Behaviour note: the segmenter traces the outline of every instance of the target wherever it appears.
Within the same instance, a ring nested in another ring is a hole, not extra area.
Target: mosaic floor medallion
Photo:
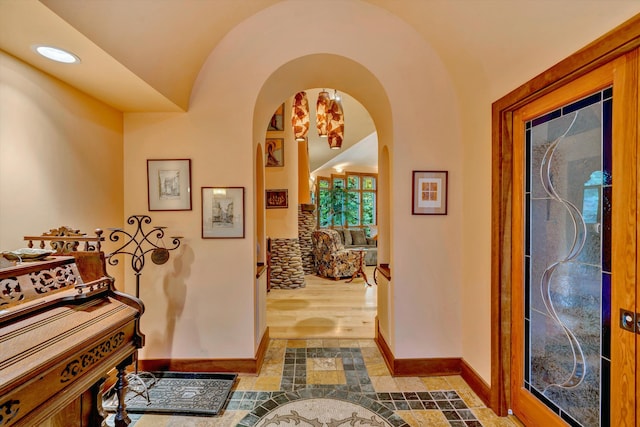
[[[361,426],[390,427],[392,426],[379,415],[364,407],[351,402],[333,399],[321,398],[319,399],[305,399],[291,402],[278,407],[263,417],[255,426],[259,427],[280,426],[288,425],[320,427]]]

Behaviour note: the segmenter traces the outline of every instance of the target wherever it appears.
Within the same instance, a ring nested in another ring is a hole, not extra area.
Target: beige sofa
[[[346,229],[340,229],[336,228],[335,231],[337,231],[340,237],[342,243],[346,249],[361,248],[367,249],[365,256],[365,265],[369,266],[373,266],[377,265],[377,240],[371,237],[367,237],[365,230],[360,228]]]

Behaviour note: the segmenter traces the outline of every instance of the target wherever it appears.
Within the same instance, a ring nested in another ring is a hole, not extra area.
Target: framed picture
[[[266,209],[283,208],[288,208],[288,189],[267,189],[266,192]]]
[[[244,187],[202,187],[202,238],[244,238]]]
[[[191,176],[190,169],[191,163],[190,159],[147,159],[148,185],[148,203],[149,211],[167,211],[188,210],[192,210],[191,197]]]
[[[412,215],[447,215],[447,209],[448,171],[413,171],[413,180]]]
[[[268,131],[284,131],[284,103],[277,108],[270,121],[268,127]]]
[[[284,166],[284,138],[267,138],[265,142],[265,162],[266,167],[280,167]]]

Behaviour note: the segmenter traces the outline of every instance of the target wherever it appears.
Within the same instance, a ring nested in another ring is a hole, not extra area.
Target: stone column
[[[299,241],[298,239],[272,238],[271,251],[271,288],[288,289],[300,288],[306,286],[302,265],[302,261]]]

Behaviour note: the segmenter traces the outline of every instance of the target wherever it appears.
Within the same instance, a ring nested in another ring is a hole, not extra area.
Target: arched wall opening
[[[254,195],[254,215],[255,219],[254,224],[254,241],[256,250],[255,255],[257,262],[263,269],[267,264],[267,247],[265,239],[265,214],[264,203],[265,183],[263,145],[258,143],[255,150],[254,176],[254,186],[255,190]],[[254,346],[258,347],[264,330],[266,329],[266,296],[268,275],[263,270],[262,274],[256,275],[253,293],[254,297],[253,302],[255,316],[254,321]]]
[[[374,122],[378,135],[379,146],[385,145],[392,146],[393,129],[390,104],[385,91],[378,79],[362,65],[348,58],[337,55],[325,54],[315,54],[301,57],[284,64],[268,77],[257,96],[254,113],[253,126],[254,147],[264,139],[266,126],[273,112],[283,101],[287,100],[300,90],[312,87],[331,87],[348,93],[362,103],[369,112]],[[388,216],[388,207],[379,205],[378,215],[382,217]],[[285,119],[285,136],[291,132]],[[285,112],[290,107],[290,103],[285,103]],[[389,243],[379,241],[378,245],[384,245]]]
[[[264,201],[265,185],[264,160],[263,153],[263,145],[258,141],[255,151],[255,191],[254,195],[255,199],[255,233],[254,233],[256,244],[256,261],[259,263],[265,263],[266,259],[265,230],[265,205]]]
[[[462,221],[462,140],[460,134],[460,112],[451,78],[437,54],[415,30],[389,13],[364,1],[343,2],[329,33],[323,21],[309,20],[307,30],[298,37],[291,39],[289,27],[273,25],[295,14],[302,17],[322,13],[324,3],[283,1],[263,10],[234,27],[208,56],[194,84],[188,113],[128,113],[125,118],[125,212],[136,213],[147,209],[147,175],[141,166],[150,158],[192,158],[192,186],[196,189],[208,186],[243,186],[246,190],[245,239],[201,239],[201,195],[194,190],[193,211],[157,213],[157,221],[181,233],[195,256],[189,276],[183,278],[186,288],[184,315],[176,321],[175,342],[164,343],[166,295],[151,286],[146,291],[145,332],[150,339],[141,353],[143,358],[253,358],[265,329],[255,329],[258,315],[253,297],[257,257],[256,204],[256,153],[272,114],[278,104],[302,88],[327,86],[350,94],[367,108],[378,132],[379,146],[389,149],[389,212],[379,211],[379,218],[392,217],[387,235],[387,259],[393,269],[393,319],[391,349],[396,358],[459,357],[462,353],[462,324],[460,320]],[[436,217],[413,216],[411,212],[411,170],[449,170],[449,215]],[[479,360],[490,358],[489,346],[473,349]],[[214,329],[207,325],[225,325]]]
[[[391,172],[390,149],[385,145],[379,148],[378,173],[378,203],[382,206],[388,207],[384,211],[384,215],[379,215],[378,232],[378,240],[381,241],[391,242],[391,216],[394,212],[391,208],[391,187],[390,182]],[[393,287],[394,285],[390,279],[381,274],[378,279],[377,295],[378,307],[377,315],[378,325],[378,333],[386,340],[387,344],[393,347],[395,342],[394,325]],[[385,245],[378,248],[378,264],[382,267],[381,270],[387,270],[390,263],[392,245]]]
[[[391,242],[391,218],[392,212],[391,207],[391,168],[390,151],[388,146],[379,144],[378,173],[379,179],[378,200],[379,206],[385,206],[388,208],[380,211],[383,214],[378,216],[378,224],[379,240]],[[390,265],[391,257],[391,245],[378,247],[378,263]]]
[[[314,54],[297,58],[281,66],[267,78],[257,97],[254,113],[253,138],[255,147],[264,140],[266,126],[272,114],[281,103],[285,102],[285,112],[284,129],[285,141],[293,142],[290,121],[290,98],[299,91],[317,87],[331,87],[348,94],[359,101],[369,113],[375,125],[378,136],[378,155],[380,159],[380,147],[384,145],[387,159],[392,140],[393,130],[390,104],[385,91],[378,79],[365,67],[349,58],[330,54]],[[385,262],[389,263],[390,258],[389,223],[390,212],[389,197],[383,197],[378,203],[378,221],[382,220],[386,225],[387,230],[383,237],[378,239],[378,250],[386,254]],[[292,205],[292,193],[297,194],[297,189],[289,189],[289,209],[297,213],[296,205]],[[388,173],[389,165],[387,160],[386,165],[387,172],[382,175],[388,182],[392,176]],[[297,235],[297,222],[289,221],[289,225],[295,228]],[[389,182],[381,184],[379,179],[378,186],[383,185],[388,190],[390,186]],[[265,212],[257,211],[258,218],[265,217]],[[346,117],[345,132],[348,132],[348,117]],[[298,180],[296,168],[288,173],[296,173],[295,179]],[[285,157],[292,158],[288,151]],[[384,300],[382,304],[389,305]],[[258,311],[263,308],[255,307]],[[292,147],[297,150],[297,145]]]

